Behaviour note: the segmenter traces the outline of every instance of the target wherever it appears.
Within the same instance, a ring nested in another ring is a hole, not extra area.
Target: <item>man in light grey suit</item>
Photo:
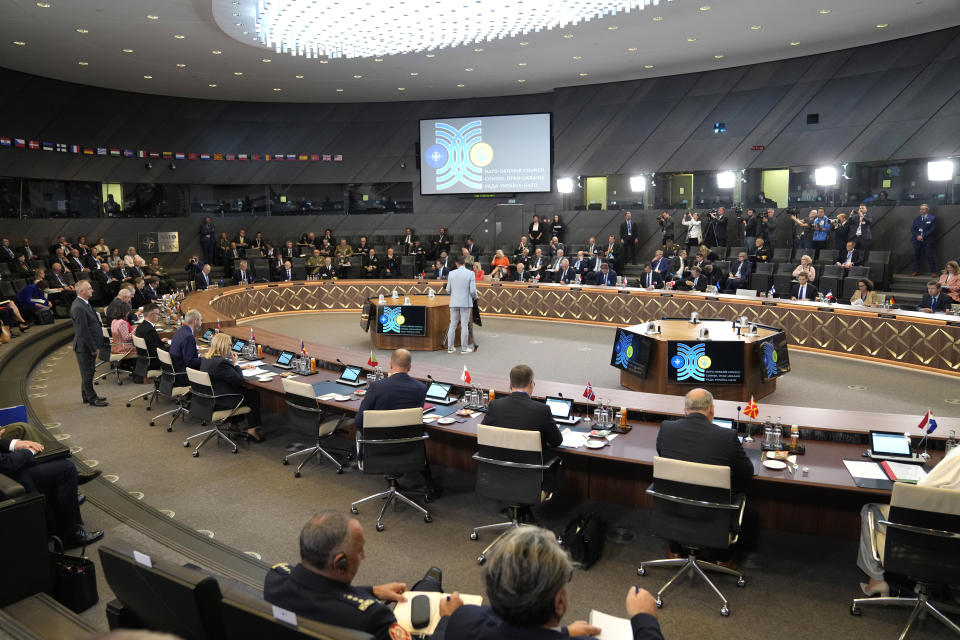
[[[476,279],[473,271],[465,268],[465,257],[461,254],[456,257],[457,269],[450,272],[447,278],[447,289],[450,294],[450,323],[447,336],[448,353],[456,353],[455,343],[456,329],[459,322],[461,329],[461,353],[471,353],[474,349],[469,345],[470,323],[472,315],[473,301],[477,298]]]
[[[70,315],[75,331],[73,345],[81,373],[82,393],[83,402],[92,406],[102,407],[109,405],[105,398],[98,396],[93,385],[93,380],[97,355],[103,342],[102,327],[98,314],[92,307],[89,301],[93,290],[90,280],[79,280],[75,287],[76,297],[71,306]]]

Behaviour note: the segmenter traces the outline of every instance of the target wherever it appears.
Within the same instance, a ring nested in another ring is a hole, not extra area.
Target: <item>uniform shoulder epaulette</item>
[[[342,598],[348,602],[356,606],[359,611],[363,612],[375,603],[377,602],[376,599],[370,598],[363,598],[351,593],[343,593]]]
[[[271,569],[279,573],[286,574],[288,575],[292,573],[292,570],[289,564],[290,563],[282,562],[281,563],[277,563],[272,566]]]

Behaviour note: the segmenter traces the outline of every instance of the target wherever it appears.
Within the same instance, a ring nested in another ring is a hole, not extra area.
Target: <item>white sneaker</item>
[[[447,351],[448,354],[452,354],[456,353],[456,348],[454,347],[450,347]]]
[[[464,354],[470,353],[474,351],[473,347],[468,347],[461,350],[461,353]]]

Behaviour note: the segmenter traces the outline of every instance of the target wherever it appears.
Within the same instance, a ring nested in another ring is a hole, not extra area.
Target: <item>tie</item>
[[[241,281],[246,282],[246,279],[245,272],[241,272]]]
[[[632,225],[631,221],[628,221],[627,224],[627,229],[628,235],[631,235],[632,231]]]
[[[851,252],[848,252],[847,261],[852,263],[852,255],[853,251],[849,251]]]
[[[648,274],[647,281],[647,287],[651,287],[652,285],[652,273],[650,274]]]
[[[800,292],[799,299],[803,300],[804,298],[805,300],[805,286],[804,286],[800,288]]]
[[[289,270],[287,270],[287,280],[291,280],[291,271]]]
[[[931,301],[931,310],[935,310],[937,306],[937,302],[938,296],[934,296]]]
[[[208,285],[209,285],[209,275],[208,277],[205,273],[204,277],[205,279],[205,284]]]

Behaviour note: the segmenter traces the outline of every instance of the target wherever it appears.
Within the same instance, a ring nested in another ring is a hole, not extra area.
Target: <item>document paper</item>
[[[851,475],[855,478],[881,480],[889,480],[880,465],[874,462],[847,460],[842,461]]]
[[[595,610],[591,610],[589,617],[589,624],[601,628],[601,633],[596,636],[599,640],[633,640],[633,632],[630,620],[614,616]]]
[[[563,448],[577,448],[583,446],[586,442],[589,436],[585,433],[577,432],[567,428],[562,431],[563,440],[560,446]]]
[[[420,635],[428,635],[433,633],[439,621],[439,601],[448,595],[437,592],[408,591],[403,594],[407,602],[397,603],[393,611],[398,623],[410,633]],[[425,628],[414,629],[411,625],[411,602],[414,597],[420,595],[427,595],[430,600],[430,622]],[[460,594],[461,599],[465,605],[481,605],[483,600],[482,596],[476,595]]]

